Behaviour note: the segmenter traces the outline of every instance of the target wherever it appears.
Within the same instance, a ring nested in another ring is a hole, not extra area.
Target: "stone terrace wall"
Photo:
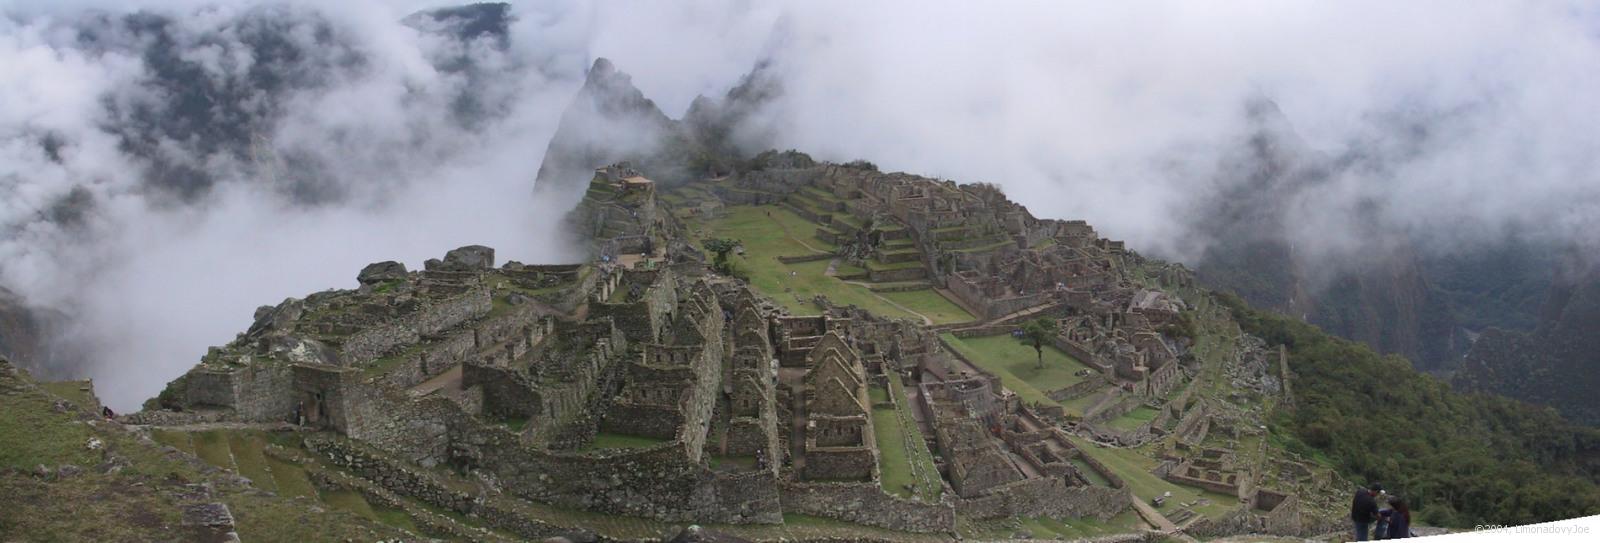
[[[1057,336],[1053,344],[1059,349],[1076,359],[1108,376],[1112,373],[1113,369],[1112,365],[1087,350],[1075,342]]]
[[[808,448],[805,453],[805,465],[806,477],[814,479],[871,479],[877,464],[877,456],[871,447],[823,447],[821,448]]]
[[[929,504],[902,499],[884,493],[877,483],[802,483],[784,482],[780,484],[783,511],[830,518],[896,530],[923,533],[949,532],[955,530],[955,507],[947,501],[939,504]]]
[[[1104,521],[1126,510],[1131,504],[1130,491],[1123,489],[1094,486],[1069,486],[1062,478],[1042,477],[1018,481],[994,488],[982,497],[957,501],[957,509],[962,515],[982,520],[1014,516],[1037,517],[1091,517]]]
[[[343,440],[324,437],[306,438],[305,444],[308,449],[324,457],[334,465],[346,468],[367,480],[374,481],[389,491],[453,512],[478,516],[491,526],[511,532],[523,537],[538,538],[583,535],[585,531],[561,527],[529,518],[510,509],[497,506],[470,494],[451,489],[429,477],[402,465],[372,454],[363,448]]]
[[[271,422],[290,421],[294,410],[293,375],[288,364],[265,363],[229,370],[200,369],[190,372],[185,378],[184,405],[232,408],[234,412],[232,419],[249,422]]]
[[[380,378],[384,383],[397,388],[410,388],[468,359],[475,349],[474,334],[469,330],[461,330],[438,341],[423,344],[416,349],[393,355],[401,358],[386,369]]]

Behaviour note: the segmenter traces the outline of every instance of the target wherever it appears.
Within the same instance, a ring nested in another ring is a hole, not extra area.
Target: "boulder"
[[[469,245],[452,250],[446,253],[443,262],[444,269],[454,271],[476,271],[494,268],[494,248],[478,245]]]
[[[304,309],[304,303],[293,298],[288,298],[275,307],[262,306],[255,311],[255,321],[246,333],[246,337],[253,339],[278,336],[286,334],[293,329],[295,322],[302,316]]]
[[[402,264],[395,261],[384,261],[367,265],[359,273],[357,279],[361,285],[373,285],[398,280],[404,280],[407,275],[407,268]]]

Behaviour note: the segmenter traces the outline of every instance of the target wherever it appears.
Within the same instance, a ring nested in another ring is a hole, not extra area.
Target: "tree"
[[[713,269],[720,273],[729,274],[731,267],[728,261],[727,255],[742,243],[739,240],[727,238],[710,238],[703,240],[703,245],[706,250],[711,251],[714,255]]]
[[[1057,322],[1053,319],[1041,317],[1027,322],[1023,328],[1024,339],[1035,348],[1037,359],[1037,367],[1041,369],[1044,367],[1042,359],[1042,346],[1056,335]]]

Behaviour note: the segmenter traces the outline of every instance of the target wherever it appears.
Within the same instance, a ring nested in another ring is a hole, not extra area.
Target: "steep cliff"
[[[1303,206],[1315,205],[1314,193],[1357,160],[1350,157],[1330,157],[1307,146],[1274,103],[1258,99],[1244,109],[1249,132],[1222,158],[1212,197],[1198,206],[1193,223],[1196,234],[1207,247],[1196,265],[1197,276],[1206,286],[1239,294],[1252,305],[1292,315],[1323,327],[1331,333],[1363,342],[1384,353],[1400,354],[1413,361],[1417,368],[1431,371],[1448,367],[1465,350],[1465,342],[1448,299],[1431,284],[1415,244],[1404,234],[1382,230],[1376,221],[1364,223],[1363,231],[1342,234],[1368,240],[1359,254],[1348,256],[1308,255],[1296,250],[1291,232]]]
[[[1586,270],[1559,274],[1550,289],[1539,326],[1530,333],[1490,328],[1477,340],[1452,380],[1452,385],[1463,390],[1495,393],[1553,407],[1569,418],[1589,425],[1600,425],[1600,400],[1593,393],[1600,387],[1600,338],[1600,269],[1590,265]]]

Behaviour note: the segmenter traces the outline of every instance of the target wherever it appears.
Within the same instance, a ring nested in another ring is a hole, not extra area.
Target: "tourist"
[[[1388,527],[1387,539],[1391,539],[1411,537],[1410,528],[1410,515],[1409,508],[1403,499],[1397,496],[1393,496],[1389,500],[1391,511],[1390,523]]]
[[[1350,516],[1355,534],[1355,541],[1367,541],[1371,525],[1377,512],[1377,508],[1372,491],[1362,488],[1357,490],[1353,498]],[[1381,491],[1381,486],[1374,484],[1373,489]]]
[[[1388,504],[1388,493],[1378,484],[1372,484],[1371,489],[1378,514],[1375,520],[1372,537],[1375,540],[1385,539],[1389,525],[1389,518],[1391,511]]]

